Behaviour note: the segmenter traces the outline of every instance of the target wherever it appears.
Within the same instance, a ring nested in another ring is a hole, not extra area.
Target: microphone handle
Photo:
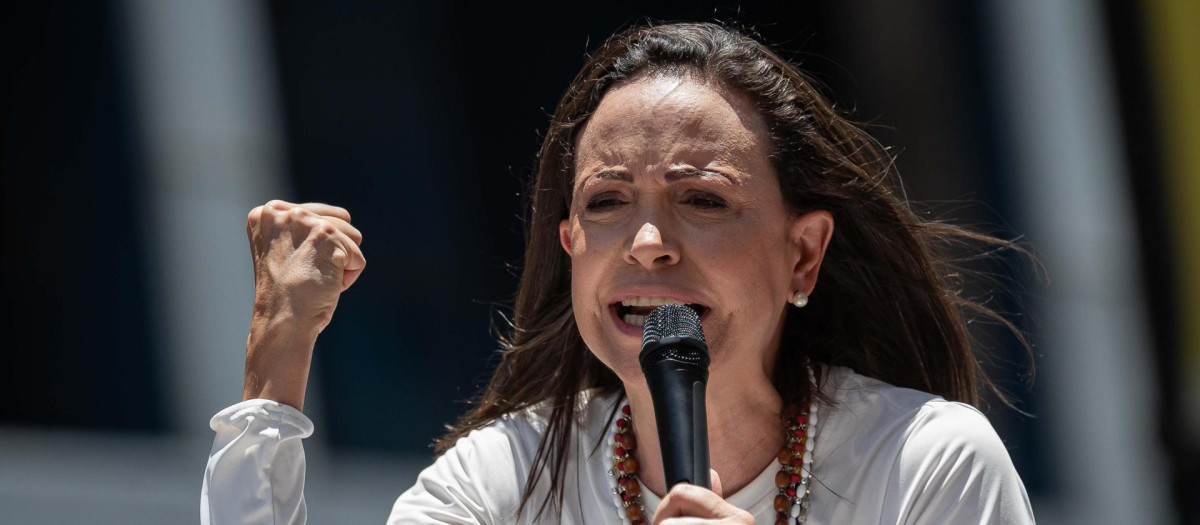
[[[668,489],[677,483],[684,482],[711,489],[706,411],[706,384],[708,376],[707,368],[694,363],[665,359],[652,363],[643,363],[643,372],[647,380],[654,407],[666,484]]]

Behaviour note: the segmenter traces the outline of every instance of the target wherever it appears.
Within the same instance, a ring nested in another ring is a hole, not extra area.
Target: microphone
[[[682,303],[659,306],[647,316],[643,328],[643,341],[639,361],[648,384],[654,409],[667,489],[681,481],[711,489],[706,413],[706,386],[708,375],[709,356],[698,314]]]

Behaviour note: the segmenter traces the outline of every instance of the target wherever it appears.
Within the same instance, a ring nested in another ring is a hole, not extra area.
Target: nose
[[[639,230],[635,236],[631,246],[625,256],[625,261],[630,264],[639,264],[648,270],[654,269],[656,265],[673,265],[679,263],[680,257],[678,249],[673,242],[665,242],[661,233],[655,225],[647,222]]]

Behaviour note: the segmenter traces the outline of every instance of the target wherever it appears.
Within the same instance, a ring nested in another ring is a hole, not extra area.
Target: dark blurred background
[[[975,337],[994,377],[1030,416],[991,401],[986,412],[1006,442],[1043,523],[1200,523],[1200,278],[1187,271],[1200,265],[1200,88],[1200,4],[1186,0],[1108,1],[854,2],[533,4],[130,0],[70,4],[9,2],[0,9],[0,174],[3,186],[2,346],[0,364],[0,523],[156,523],[195,520],[212,414],[238,400],[253,286],[243,224],[249,209],[272,198],[346,206],[364,235],[369,270],[341,300],[334,321],[319,339],[306,411],[318,427],[309,441],[309,507],[313,522],[378,522],[431,456],[430,445],[488,379],[498,348],[494,331],[515,290],[522,249],[523,192],[549,115],[590,49],[619,29],[648,21],[720,21],[752,33],[815,77],[828,95],[896,153],[906,192],[921,212],[1027,242],[1045,265],[1044,276],[1020,257],[1004,253],[976,267],[991,278],[971,283],[971,291],[1010,316],[1034,341],[1037,379],[1029,382],[1030,356],[996,326],[976,326]]]

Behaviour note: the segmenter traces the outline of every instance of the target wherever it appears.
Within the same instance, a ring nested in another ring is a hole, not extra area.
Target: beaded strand
[[[790,520],[796,524],[805,524],[808,513],[815,443],[815,433],[818,417],[816,402],[810,397],[807,409],[787,419],[785,444],[776,457],[781,467],[774,480],[779,491],[773,502],[776,513],[776,525],[787,525]],[[632,431],[631,410],[629,404],[624,404],[615,423],[610,456],[613,468],[608,471],[615,481],[614,502],[618,508],[618,517],[632,525],[645,525],[648,521],[645,517],[639,482],[637,478],[638,464],[634,456],[637,445],[636,438]],[[811,385],[815,385],[815,376],[810,366],[807,371]]]
[[[789,423],[787,442],[778,454],[777,459],[781,465],[781,470],[776,476],[776,484],[780,491],[773,502],[776,513],[776,525],[786,525],[791,517],[797,525],[806,523],[811,491],[812,468],[815,446],[815,431],[818,420],[817,403],[810,395],[808,410],[794,416]],[[815,385],[815,376],[810,366],[807,371],[811,385]]]
[[[611,449],[614,467],[609,472],[616,480],[615,492],[619,509],[618,516],[632,525],[644,525],[647,521],[644,516],[639,482],[637,476],[638,464],[633,454],[637,447],[636,438],[632,431],[630,405],[624,404],[616,423],[616,428]]]

